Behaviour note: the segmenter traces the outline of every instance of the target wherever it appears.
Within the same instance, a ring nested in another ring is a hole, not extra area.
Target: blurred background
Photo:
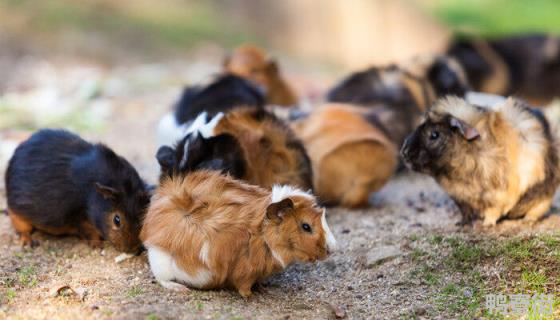
[[[512,34],[536,32],[560,33],[560,1],[554,0],[296,0],[272,1],[240,0],[233,1],[149,0],[0,0],[0,164],[4,164],[17,144],[33,130],[42,127],[65,127],[95,138],[103,137],[113,147],[129,150],[132,157],[140,157],[137,144],[145,145],[145,155],[153,158],[154,148],[151,144],[156,121],[163,113],[168,111],[183,86],[203,81],[220,70],[224,58],[231,49],[240,44],[250,42],[263,46],[278,58],[286,77],[302,97],[320,97],[328,87],[352,71],[372,65],[398,62],[423,53],[443,52],[453,37],[474,36],[494,37]]]

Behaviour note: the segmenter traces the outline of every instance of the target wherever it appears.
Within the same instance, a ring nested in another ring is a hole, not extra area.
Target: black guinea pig
[[[8,213],[15,229],[20,235],[23,245],[33,245],[31,234],[34,228],[53,235],[76,235],[87,240],[94,246],[100,246],[102,240],[109,240],[119,251],[136,252],[141,246],[139,235],[142,220],[150,200],[148,188],[130,163],[103,144],[90,144],[74,134],[63,130],[44,129],[37,132],[17,147],[9,163],[5,178],[7,195]]]
[[[172,145],[185,136],[187,129],[190,125],[201,113],[206,112],[209,118],[213,118],[217,113],[224,112],[240,107],[253,107],[259,109],[263,109],[265,104],[265,99],[264,92],[258,87],[251,82],[243,78],[230,74],[226,74],[218,77],[210,83],[206,85],[192,86],[184,89],[180,98],[174,107],[173,112],[163,116],[158,125],[157,134],[157,138],[159,146],[166,145]]]

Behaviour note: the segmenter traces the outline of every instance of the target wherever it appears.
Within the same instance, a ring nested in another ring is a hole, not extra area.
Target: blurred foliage
[[[181,0],[152,1],[148,0],[120,0],[116,1],[104,0],[77,1],[71,0],[0,0],[0,19],[3,11],[5,15],[20,15],[26,20],[27,26],[31,31],[37,31],[49,33],[66,31],[84,35],[99,34],[103,37],[122,39],[117,45],[130,44],[132,49],[137,45],[148,48],[155,45],[182,48],[189,48],[201,41],[214,41],[229,47],[244,41],[252,40],[240,32],[227,20],[214,2],[208,2]]]
[[[483,36],[501,36],[516,33],[547,32],[560,35],[560,1],[556,0],[434,0],[420,2],[432,13],[441,19],[459,33],[475,34]]]

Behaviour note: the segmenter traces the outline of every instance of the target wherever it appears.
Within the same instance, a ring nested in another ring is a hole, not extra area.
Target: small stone
[[[352,286],[348,286],[347,289],[347,290],[352,291],[354,288]]]
[[[380,264],[396,257],[402,255],[402,252],[398,246],[383,246],[374,249],[367,254],[366,259],[366,267],[370,268],[374,267]]]
[[[343,229],[341,232],[341,233],[346,234],[350,233],[351,230],[349,229]]]
[[[414,314],[418,316],[422,316],[426,314],[426,309],[422,307],[418,307],[414,308]]]
[[[339,305],[332,305],[332,304],[330,305],[332,309],[336,319],[341,319],[346,318],[347,315],[345,306]]]
[[[469,298],[473,296],[473,294],[471,290],[467,288],[463,291],[464,296]]]
[[[91,305],[90,308],[92,310],[98,310],[99,308],[99,306],[95,305]]]

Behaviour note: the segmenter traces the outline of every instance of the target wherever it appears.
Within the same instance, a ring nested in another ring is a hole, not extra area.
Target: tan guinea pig
[[[398,155],[397,148],[385,135],[381,130],[368,122],[362,113],[368,111],[348,104],[339,104],[331,103],[317,109],[306,118],[294,124],[294,131],[302,139],[311,159],[314,175],[313,184],[314,190],[321,200],[329,204],[351,207],[367,206],[370,193],[378,190],[388,181],[395,171],[398,164]]]
[[[325,259],[336,247],[336,242],[326,222],[324,209],[318,207],[312,195],[288,186],[274,186],[271,192],[256,186],[252,186],[213,171],[196,171],[183,177],[171,177],[164,181],[158,188],[149,209],[140,236],[147,250],[151,269],[158,282],[167,289],[184,290],[186,286],[202,289],[233,287],[244,297],[250,297],[253,284],[285,268],[296,261],[309,262]]]
[[[483,219],[483,226],[494,226],[502,217],[517,218],[523,217],[528,221],[533,222],[539,219],[549,210],[557,187],[560,182],[558,154],[555,137],[551,134],[548,122],[539,110],[532,109],[521,101],[510,98],[494,106],[479,106],[455,97],[449,97],[439,101],[428,110],[424,121],[406,140],[401,151],[405,163],[414,170],[431,175],[449,194],[455,200],[463,215],[463,223],[469,222],[478,215]]]
[[[225,59],[224,64],[225,71],[230,72],[253,82],[264,87],[266,91],[267,103],[273,105],[288,106],[288,107],[296,105],[299,100],[293,90],[287,83],[281,74],[280,68],[275,60],[270,58],[264,50],[256,46],[247,44],[237,47],[230,56]]]

